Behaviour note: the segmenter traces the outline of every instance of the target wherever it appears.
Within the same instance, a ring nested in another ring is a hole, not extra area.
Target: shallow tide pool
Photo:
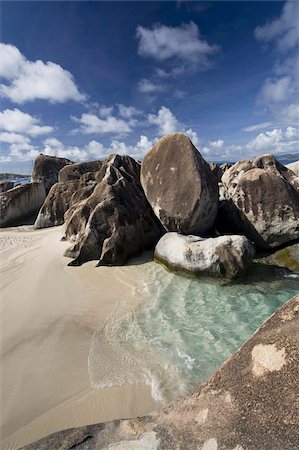
[[[152,397],[167,403],[182,395],[186,395],[207,378],[254,333],[257,328],[279,307],[299,292],[299,277],[288,273],[281,269],[255,266],[247,277],[233,282],[189,278],[168,272],[161,266],[152,262],[143,265],[141,273],[144,280],[143,289],[136,292],[137,303],[123,299],[108,319],[104,327],[94,334],[89,355],[89,373],[92,386],[98,388],[137,382],[151,384]]]

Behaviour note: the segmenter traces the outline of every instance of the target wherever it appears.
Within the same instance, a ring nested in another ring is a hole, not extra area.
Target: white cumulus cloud
[[[161,136],[178,131],[179,129],[179,123],[175,116],[171,111],[170,109],[164,106],[161,106],[161,107],[156,115],[154,114],[148,114],[148,123],[150,124],[157,125],[158,127],[158,134]]]
[[[0,77],[7,81],[0,84],[0,95],[9,99],[13,102],[20,104],[37,99],[47,100],[53,103],[61,103],[70,100],[81,101],[85,99],[84,95],[80,93],[70,72],[64,69],[59,65],[51,61],[45,62],[40,60],[34,61],[30,61],[24,57],[15,46],[8,44],[0,43]]]
[[[80,132],[87,134],[111,134],[118,135],[127,134],[131,132],[132,128],[130,124],[124,120],[110,115],[104,118],[100,118],[94,114],[87,113],[83,113],[80,118],[72,118],[80,124]]]
[[[40,125],[40,120],[34,117],[29,114],[23,112],[18,109],[11,110],[9,109],[0,112],[0,129],[8,132],[24,134],[31,136],[37,136],[51,133],[53,131],[53,127]]]
[[[139,81],[138,86],[138,90],[143,93],[146,94],[153,94],[159,92],[163,92],[167,90],[167,86],[163,84],[157,83],[155,83],[147,79],[143,79]]]

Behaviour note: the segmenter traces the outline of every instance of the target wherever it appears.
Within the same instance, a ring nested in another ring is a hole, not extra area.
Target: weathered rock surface
[[[171,270],[187,272],[196,275],[209,275],[228,278],[232,279],[246,272],[251,263],[255,253],[254,245],[245,237],[240,235],[228,236],[223,236],[206,239],[190,235],[186,236],[173,232],[171,233],[166,233],[159,241],[155,249],[154,257],[156,261],[161,263],[166,266]]]
[[[274,248],[299,238],[299,179],[289,170],[278,162],[271,153],[252,159],[240,161],[225,172],[222,177],[223,189],[222,204],[220,204],[219,213],[217,221],[221,232],[239,233],[244,234],[262,248]]]
[[[50,190],[38,214],[34,227],[38,229],[60,225],[64,223],[64,215],[71,205],[71,200],[79,185],[79,181],[72,182],[59,182],[53,185]]]
[[[213,162],[210,162],[209,165],[212,172],[216,177],[218,182],[220,182],[223,174],[227,170],[233,165],[229,163],[224,163],[220,165],[217,164]]]
[[[218,208],[218,191],[217,178],[213,176],[208,163],[203,159],[188,137],[181,133],[166,135],[146,154],[142,162],[141,173],[141,182],[146,196],[154,211],[167,231],[176,231],[183,234],[203,234],[213,227]]]
[[[18,224],[20,220],[37,214],[46,197],[45,187],[43,183],[33,182],[17,186],[10,190],[0,194],[0,227],[12,226]]]
[[[80,179],[82,175],[88,172],[94,172],[99,171],[102,165],[102,161],[92,161],[90,162],[70,164],[63,167],[59,172],[58,177],[58,181],[60,182],[64,182],[78,180]]]
[[[299,295],[288,302],[266,321],[244,345],[216,371],[214,375],[204,383],[192,394],[157,413],[146,417],[128,420],[119,420],[105,424],[88,426],[56,433],[24,448],[24,450],[58,450],[78,447],[83,450],[134,450],[198,450],[298,450],[299,437],[297,395],[298,390],[297,381],[299,366]]]
[[[14,186],[14,182],[10,181],[1,181],[0,184],[0,193],[3,192],[5,192],[13,188]]]
[[[290,170],[292,170],[293,174],[294,172],[296,176],[299,177],[299,160],[297,161],[296,161],[286,165],[286,167]]]
[[[278,250],[274,253],[268,256],[258,260],[258,262],[273,265],[284,268],[296,273],[299,273],[299,243],[294,244]]]
[[[140,165],[128,156],[111,155],[105,162],[100,171],[95,173],[96,185],[89,197],[75,204],[65,213],[65,238],[75,242],[67,251],[65,255],[76,259],[69,265],[77,265],[89,260],[99,260],[100,265],[120,265],[125,263],[129,257],[155,245],[161,234],[161,228],[148,203],[139,180],[140,174]]]
[[[58,174],[61,169],[65,166],[69,164],[73,164],[73,162],[67,159],[54,156],[45,155],[41,154],[36,158],[32,175],[32,181],[37,182],[43,182],[47,193],[50,189],[58,180]]]

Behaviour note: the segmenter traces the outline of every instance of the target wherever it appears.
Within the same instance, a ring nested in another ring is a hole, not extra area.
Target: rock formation
[[[205,382],[191,395],[150,416],[128,420],[118,420],[105,424],[93,425],[56,433],[24,448],[23,450],[55,450],[75,448],[81,448],[85,450],[131,449],[138,450],[196,450],[294,450],[298,448],[299,437],[297,400],[296,395],[298,390],[297,381],[299,366],[299,334],[298,330],[299,310],[299,297],[297,296],[284,305],[261,326],[254,335]]]
[[[69,164],[73,164],[73,162],[67,159],[54,156],[45,155],[41,154],[36,158],[32,175],[32,181],[39,182],[43,182],[47,193],[48,193],[50,189],[58,180],[58,174],[61,169],[65,166]]]
[[[213,162],[210,162],[209,165],[212,172],[216,177],[218,182],[220,182],[223,174],[227,170],[233,165],[229,163],[224,163],[220,165],[220,166]]]
[[[14,182],[10,181],[1,181],[0,184],[0,193],[3,192],[5,192],[13,188],[14,186]]]
[[[259,262],[285,268],[291,271],[299,274],[299,243],[294,244],[276,251],[270,255],[257,260]]]
[[[213,227],[218,207],[218,190],[217,179],[213,176],[208,163],[203,159],[188,137],[180,133],[165,136],[146,154],[142,162],[141,173],[141,181],[145,194],[155,213],[167,231],[176,231],[183,234],[196,234],[201,235],[207,232]]]
[[[0,227],[4,227],[16,225],[23,219],[35,215],[39,210],[45,199],[46,195],[44,183],[33,182],[18,186],[10,190],[0,194]]]
[[[296,161],[291,163],[286,165],[286,166],[288,169],[293,171],[298,178],[299,176],[299,161]]]
[[[71,199],[78,187],[79,183],[78,181],[64,183],[60,182],[53,185],[50,190],[40,210],[34,226],[36,229],[42,228],[56,226],[60,225],[64,223],[64,215],[71,205]]]
[[[102,165],[102,161],[92,161],[90,162],[70,164],[69,164],[65,166],[59,171],[58,180],[60,182],[64,182],[78,180],[80,179],[82,175],[88,172],[94,172],[99,171]]]
[[[185,272],[197,275],[210,275],[232,279],[246,272],[253,259],[255,251],[254,246],[246,237],[237,235],[233,236],[222,236],[214,238],[203,238],[190,235],[184,236],[173,232],[171,233],[166,233],[159,241],[155,249],[154,257],[156,261],[161,263],[166,266],[171,270]]]
[[[129,257],[155,245],[161,234],[160,225],[154,215],[146,199],[139,180],[140,172],[140,165],[128,156],[111,155],[104,163],[100,171],[95,174],[97,184],[89,197],[74,204],[65,214],[65,238],[75,242],[67,251],[65,255],[76,259],[69,265],[77,265],[89,260],[99,260],[99,265],[120,265],[125,263]]]
[[[289,170],[278,162],[273,155],[268,154],[256,158],[240,161],[227,170],[222,177],[223,189],[218,218],[218,226],[221,232],[239,233],[244,234],[262,248],[274,248],[299,238],[299,179]]]

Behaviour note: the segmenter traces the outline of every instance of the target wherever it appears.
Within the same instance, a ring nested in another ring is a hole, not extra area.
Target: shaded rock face
[[[13,188],[14,186],[14,182],[8,181],[3,181],[1,182],[0,183],[0,193],[3,192],[5,192]]]
[[[85,450],[108,449],[110,445],[117,449],[184,450],[188,449],[211,450],[293,450],[298,449],[299,436],[298,421],[298,412],[296,402],[298,389],[297,382],[299,367],[299,333],[298,329],[299,311],[299,295],[284,305],[261,326],[254,335],[205,382],[194,393],[183,399],[175,402],[161,411],[146,417],[128,420],[117,420],[109,423],[89,426],[56,433],[26,447],[26,450],[54,450],[77,447]]]
[[[298,178],[299,176],[299,161],[296,161],[287,165],[286,166],[289,170],[293,170],[292,171]]]
[[[206,239],[190,235],[184,236],[177,233],[166,233],[159,241],[155,249],[154,257],[156,261],[165,265],[171,270],[187,272],[196,275],[210,275],[232,279],[246,272],[253,259],[255,251],[254,246],[246,237],[237,235],[233,236],[222,236],[215,238],[210,238]]]
[[[123,265],[129,257],[155,245],[161,234],[161,228],[146,199],[139,180],[140,170],[140,165],[128,156],[111,155],[106,161],[99,172],[94,173],[96,184],[90,196],[84,200],[74,204],[65,214],[65,238],[75,243],[66,251],[65,255],[76,259],[69,265],[78,265],[90,260],[99,260],[99,265]]]
[[[299,182],[297,177],[289,170],[280,164],[272,155],[268,154],[252,159],[241,161],[237,163],[224,173],[222,177],[222,195],[217,222],[217,226],[221,232],[232,232],[244,234],[262,248],[274,248],[299,238]]]
[[[142,161],[141,174],[141,181],[145,194],[155,213],[167,231],[176,231],[183,234],[203,234],[207,232],[213,227],[218,208],[218,190],[217,179],[213,175],[208,163],[203,159],[188,137],[180,133],[164,136],[147,154]]]
[[[20,220],[34,215],[38,212],[46,197],[45,187],[43,183],[32,182],[18,186],[10,190],[0,194],[0,227],[12,226],[18,224]]]
[[[71,205],[71,200],[74,193],[78,189],[79,181],[65,183],[59,182],[53,185],[50,190],[40,210],[34,226],[34,227],[38,229],[48,227],[56,226],[60,225],[64,223],[64,215]]]
[[[78,180],[80,179],[82,175],[88,172],[94,172],[99,171],[102,165],[102,161],[90,161],[92,162],[80,163],[70,164],[65,166],[59,171],[58,180],[60,182],[64,182]]]
[[[223,174],[227,170],[233,165],[229,163],[224,163],[221,165],[220,166],[215,163],[211,162],[209,165],[212,172],[216,177],[218,182],[220,182]]]
[[[69,164],[73,164],[73,162],[67,159],[54,156],[44,155],[41,154],[36,158],[32,175],[32,181],[39,182],[43,182],[45,186],[46,192],[49,192],[50,188],[58,181],[58,174],[61,169],[65,166]]]

